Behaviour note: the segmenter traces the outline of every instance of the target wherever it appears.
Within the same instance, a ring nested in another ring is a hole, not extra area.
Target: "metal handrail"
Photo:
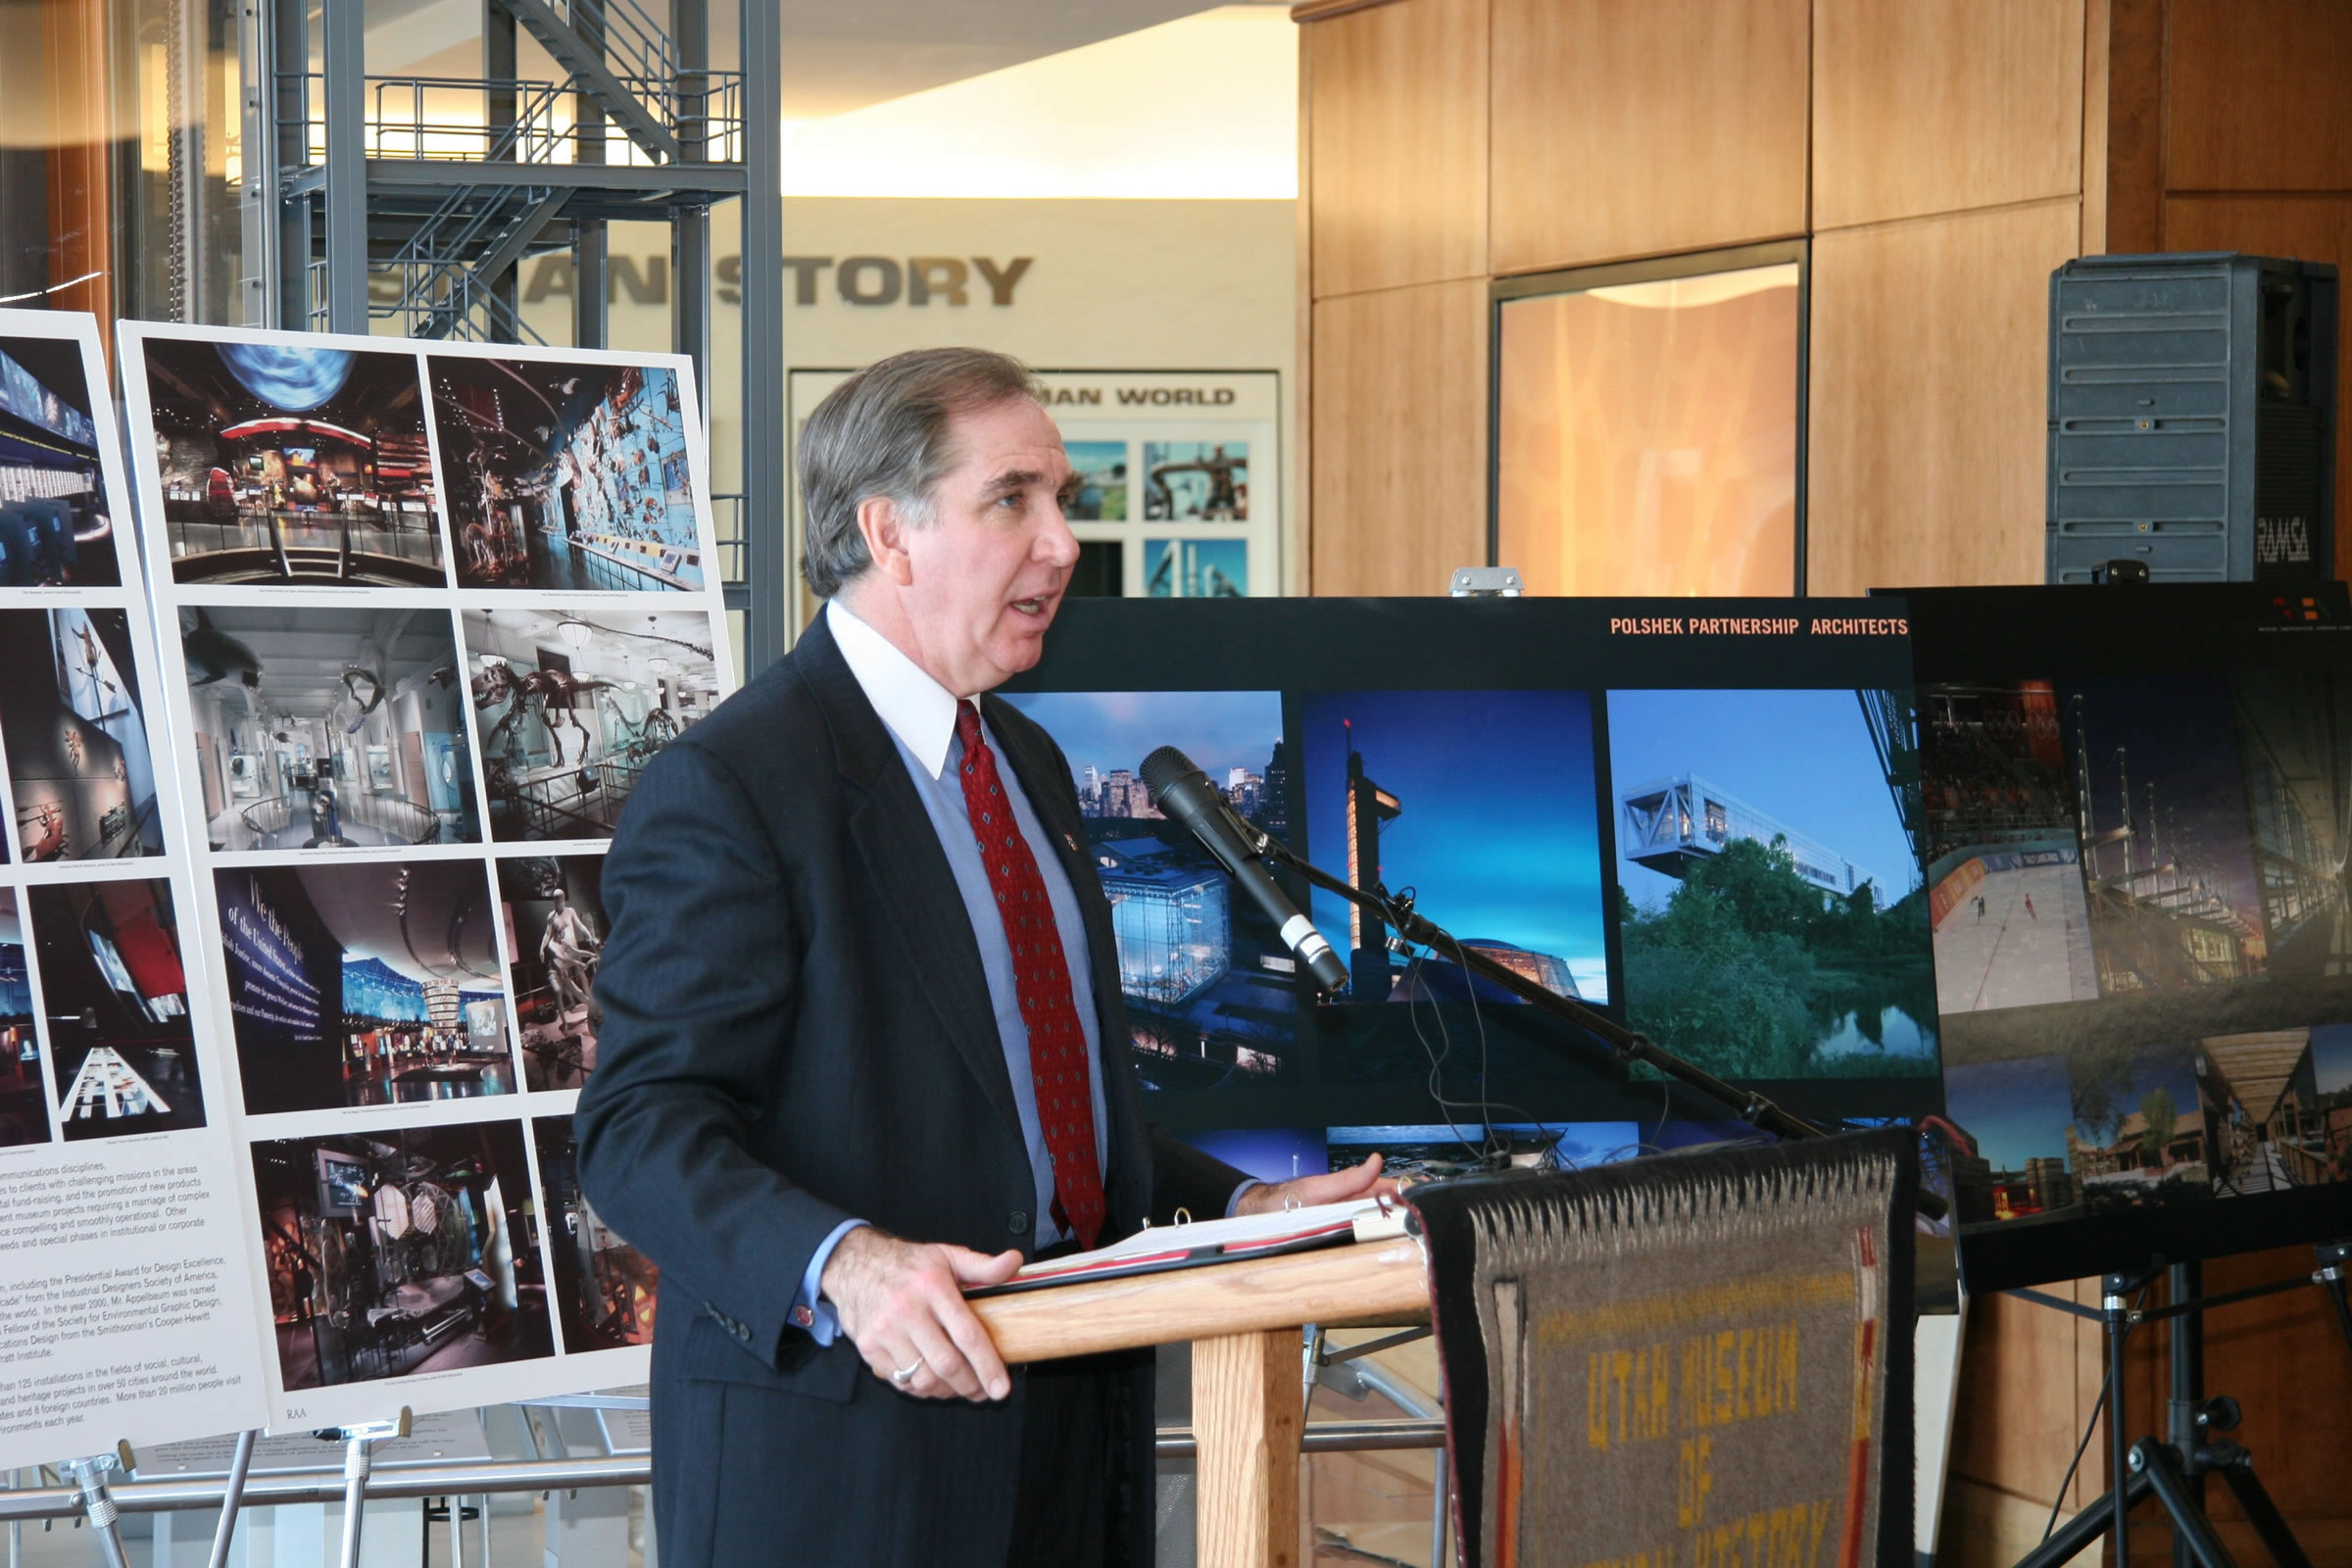
[[[367,1496],[375,1500],[651,1485],[651,1454],[634,1453],[551,1460],[445,1460],[375,1463],[367,1485]],[[1443,1421],[1368,1420],[1308,1423],[1301,1439],[1302,1452],[1387,1451],[1444,1446]],[[220,1507],[228,1489],[226,1476],[186,1476],[153,1480],[128,1480],[109,1489],[122,1512],[160,1512]],[[339,1466],[252,1473],[242,1494],[245,1507],[341,1501],[345,1494],[346,1472]],[[75,1517],[84,1510],[78,1490],[60,1486],[0,1493],[0,1523]],[[1161,1458],[1195,1456],[1199,1440],[1189,1427],[1158,1427],[1154,1449]]]
[[[612,125],[573,118],[573,84],[533,78],[473,78],[371,75],[364,78],[369,109],[364,121],[364,147],[369,160],[559,166],[580,164],[583,144],[594,144],[600,164],[651,165],[648,154]],[[732,165],[744,157],[741,72],[703,69],[678,77],[623,73],[614,77],[693,153],[696,164]],[[276,74],[294,99],[294,113],[282,123],[301,126],[305,165],[324,164],[323,74],[288,71]]]

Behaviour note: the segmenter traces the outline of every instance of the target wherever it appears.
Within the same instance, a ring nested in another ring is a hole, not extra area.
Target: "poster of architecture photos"
[[[252,1298],[270,1425],[313,1428],[630,1383],[645,1377],[657,1284],[652,1264],[602,1224],[577,1188],[570,1111],[597,1059],[589,991],[608,927],[598,876],[615,822],[649,760],[724,698],[734,681],[715,556],[703,418],[688,361],[665,356],[123,323],[118,346],[156,612],[177,808],[166,831],[185,846],[194,896],[180,917],[195,958],[191,1005],[235,1111],[238,1299]]]
[[[234,1178],[235,1104],[223,1036],[198,1021],[211,991],[194,921],[198,882],[160,696],[174,671],[158,659],[97,321],[86,314],[0,311],[0,794],[9,808],[0,818],[0,1467],[29,1466],[257,1425],[265,1418],[265,1386],[243,1194]]]
[[[1120,597],[1233,598],[1280,596],[1283,590],[1279,373],[1271,370],[1178,372],[1038,370],[1035,382],[1059,429],[1079,483],[1064,511],[1082,552],[1071,581],[1071,593]],[[789,423],[795,437],[822,398],[847,379],[849,371],[798,369],[788,378]]]

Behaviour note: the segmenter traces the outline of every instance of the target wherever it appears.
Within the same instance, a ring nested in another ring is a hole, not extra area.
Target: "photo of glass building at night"
[[[1218,869],[1175,863],[1161,840],[1147,838],[1101,842],[1094,847],[1102,885],[1111,906],[1123,993],[1166,1004],[1184,1004],[1225,976],[1230,967],[1231,927],[1228,879]]]

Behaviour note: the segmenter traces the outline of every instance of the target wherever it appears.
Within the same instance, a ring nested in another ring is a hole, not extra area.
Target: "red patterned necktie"
[[[1091,1080],[1084,1033],[1076,1010],[1067,960],[1042,874],[1005,797],[995,757],[984,740],[974,704],[958,701],[956,732],[962,745],[961,780],[969,820],[1010,946],[1018,1005],[1028,1035],[1035,1104],[1055,1175],[1054,1217],[1088,1249],[1095,1247],[1105,1211],[1095,1133]]]

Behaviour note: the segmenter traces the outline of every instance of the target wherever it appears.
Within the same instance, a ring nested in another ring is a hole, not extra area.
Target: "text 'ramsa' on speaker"
[[[2303,580],[2331,578],[2337,383],[2339,274],[2333,265],[2223,253],[2088,257],[2066,263],[2051,275],[2046,576],[2053,583],[2103,580],[2110,562],[2139,562],[2153,581]]]

